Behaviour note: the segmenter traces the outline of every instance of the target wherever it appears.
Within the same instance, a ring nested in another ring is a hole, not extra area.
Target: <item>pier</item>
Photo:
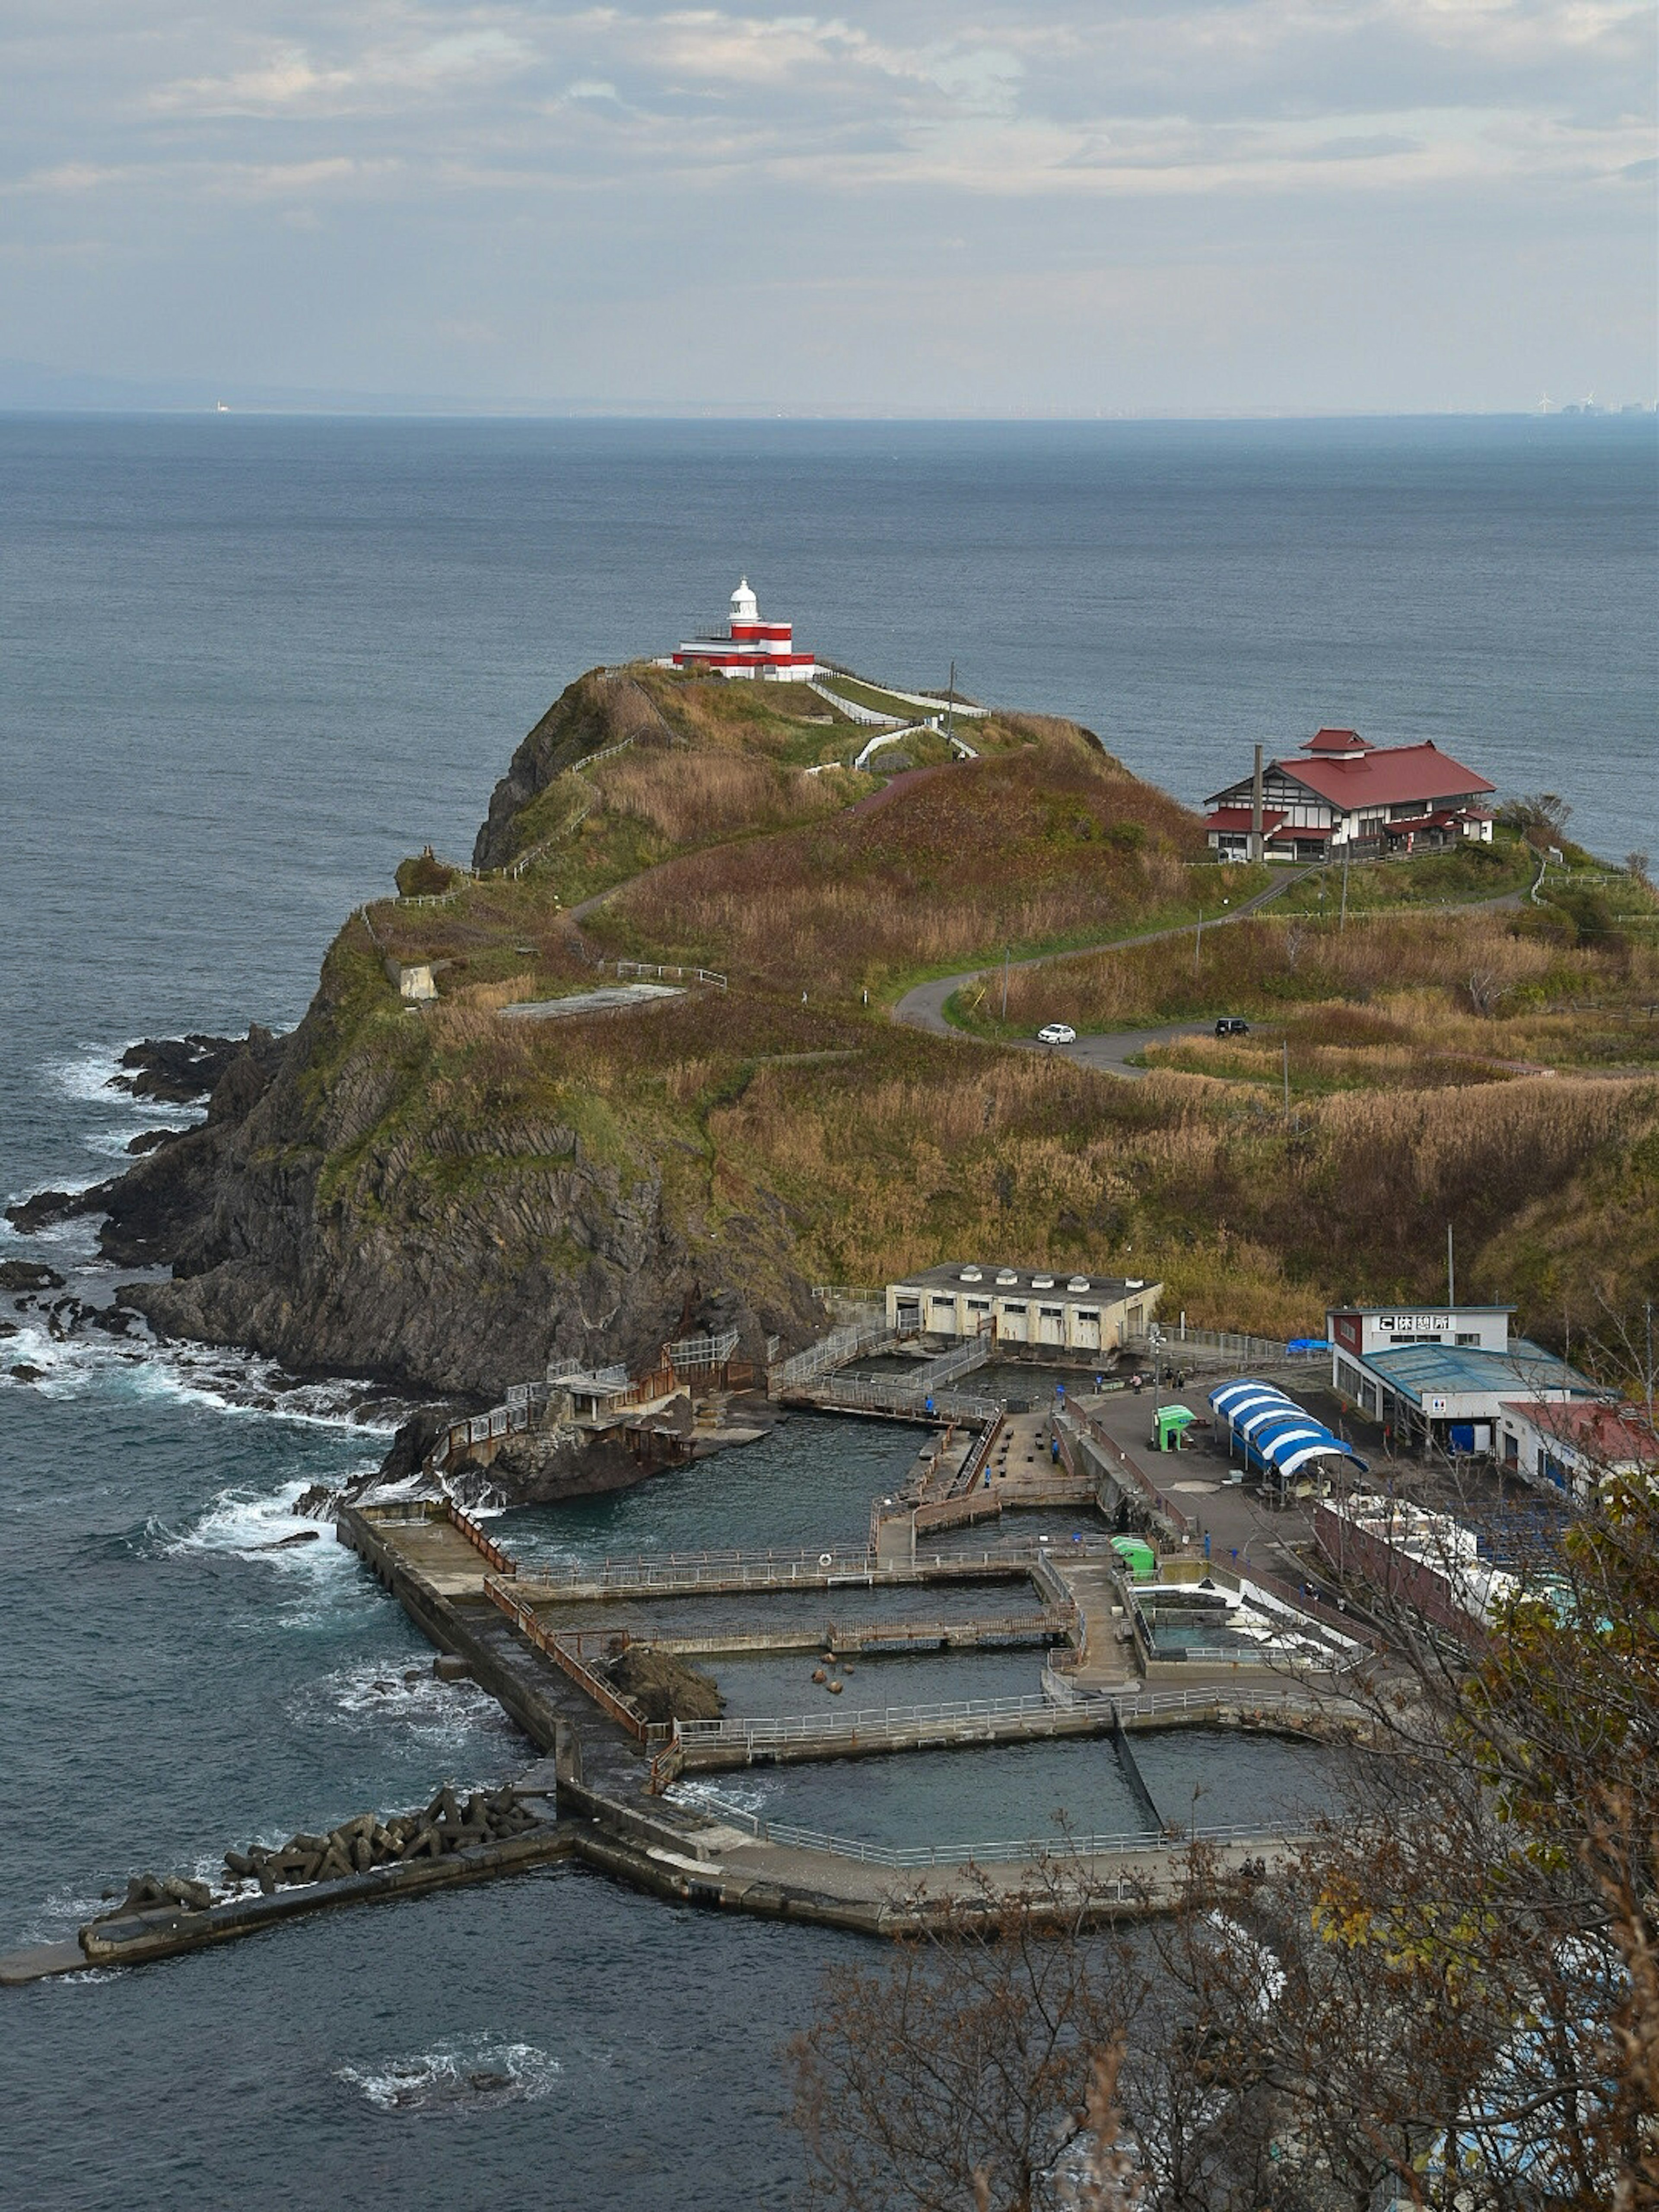
[[[1046,1457],[1042,1417],[1005,1416],[999,1407],[977,1432],[957,1431],[921,1457],[899,1516],[873,1513],[870,1548],[683,1553],[617,1559],[559,1570],[528,1568],[449,1498],[342,1506],[335,1529],[437,1649],[439,1671],[471,1676],[501,1705],[541,1755],[513,1787],[535,1814],[524,1832],[394,1865],[365,1868],[252,1895],[117,1909],[84,1926],[77,1943],[39,1946],[0,1962],[0,1983],[144,1960],[232,1940],[305,1912],[406,1898],[570,1857],[665,1898],[890,1936],[925,1927],[944,1911],[992,1910],[1047,1885],[1075,1911],[1106,1918],[1168,1909],[1189,1842],[1203,1840],[1225,1864],[1269,1864],[1288,1839],[1271,1829],[1182,1829],[1161,1815],[1129,1741],[1145,1729],[1212,1725],[1320,1738],[1352,1727],[1333,1711],[1328,1684],[1265,1680],[1243,1662],[1151,1689],[1138,1673],[1121,1564],[1103,1534],[1069,1543],[921,1549],[916,1538],[963,1506],[1090,1503],[1094,1486],[1084,1470]],[[891,1847],[758,1820],[720,1799],[680,1797],[681,1778],[760,1765],[1089,1738],[1108,1739],[1145,1826],[1131,1834]],[[819,1651],[830,1658],[884,1652],[1034,1648],[1044,1651],[1041,1691],[1031,1695],[659,1723],[650,1722],[608,1680],[610,1662],[633,1644],[678,1657]],[[738,1622],[652,1621],[654,1601],[726,1596],[750,1601]],[[884,1618],[845,1600],[936,1587],[941,1601],[913,1619]],[[829,1618],[764,1620],[767,1601],[811,1592],[840,1599]],[[973,1585],[1024,1586],[1031,1595],[981,1613],[952,1601]],[[617,1626],[567,1619],[572,1609],[617,1607]]]

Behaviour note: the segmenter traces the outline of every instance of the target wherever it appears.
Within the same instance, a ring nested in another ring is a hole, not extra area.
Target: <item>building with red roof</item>
[[[1569,1492],[1583,1504],[1607,1476],[1659,1478],[1659,1435],[1644,1411],[1595,1401],[1528,1399],[1504,1401],[1499,1413],[1500,1455],[1503,1464],[1537,1487]]]
[[[1494,793],[1494,785],[1430,742],[1396,747],[1377,747],[1352,730],[1325,727],[1303,744],[1297,758],[1272,760],[1262,770],[1264,858],[1270,860],[1317,860],[1346,854],[1358,857],[1449,848],[1466,840],[1491,842],[1493,817],[1482,802]],[[1253,775],[1248,775],[1206,799],[1208,842],[1221,855],[1248,855],[1252,827]]]

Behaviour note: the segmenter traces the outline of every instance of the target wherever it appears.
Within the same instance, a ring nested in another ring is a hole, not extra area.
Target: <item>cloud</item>
[[[1511,321],[1549,337],[1554,319],[1532,276],[1545,240],[1574,241],[1560,266],[1607,268],[1608,326],[1632,327],[1651,295],[1652,14],[1649,0],[833,0],[824,10],[758,0],[217,0],[211,11],[157,10],[154,0],[16,0],[0,24],[0,85],[11,232],[46,255],[98,231],[179,291],[258,285],[248,242],[287,225],[298,328],[403,327],[385,291],[401,287],[422,340],[499,330],[504,355],[537,323],[559,332],[593,300],[631,301],[643,319],[676,283],[720,294],[720,251],[740,221],[755,249],[736,279],[769,299],[805,267],[882,306],[860,339],[804,320],[789,340],[809,367],[821,354],[867,373],[861,349],[922,273],[949,259],[963,316],[998,316],[1013,281],[1129,258],[1329,258],[1329,281],[1382,301],[1391,256],[1468,255],[1445,279],[1445,297],[1468,297],[1506,267],[1528,305]],[[739,317],[726,326],[735,387],[751,376]],[[506,270],[519,295],[476,300]]]
[[[354,87],[356,74],[349,69],[319,69],[301,48],[275,51],[261,62],[221,77],[190,77],[156,87],[151,94],[152,105],[162,111],[188,110],[205,115],[249,115],[331,104]]]

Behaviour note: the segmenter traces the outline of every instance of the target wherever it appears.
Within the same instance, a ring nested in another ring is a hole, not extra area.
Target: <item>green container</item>
[[[1131,1536],[1115,1536],[1110,1540],[1123,1563],[1131,1571],[1132,1580],[1135,1583],[1156,1581],[1158,1572],[1156,1555],[1144,1540]]]
[[[1185,1432],[1196,1418],[1192,1410],[1183,1405],[1177,1404],[1156,1408],[1154,1413],[1154,1429],[1152,1440],[1154,1448],[1162,1452],[1181,1449]]]

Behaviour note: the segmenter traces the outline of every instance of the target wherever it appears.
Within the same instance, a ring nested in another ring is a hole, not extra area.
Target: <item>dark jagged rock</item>
[[[632,1702],[647,1723],[719,1719],[726,1703],[714,1680],[680,1657],[638,1644],[629,1646],[608,1666],[612,1686]]]
[[[379,1485],[402,1482],[419,1471],[426,1458],[447,1426],[464,1416],[459,1409],[441,1407],[419,1408],[399,1425],[386,1455],[374,1474],[348,1486],[348,1498]]]
[[[10,1368],[9,1372],[15,1381],[27,1384],[35,1384],[46,1379],[46,1371],[29,1363],[17,1363]]]
[[[328,970],[323,989],[299,1030],[228,1070],[203,1125],[72,1204],[76,1212],[101,1212],[100,1249],[118,1264],[172,1263],[173,1280],[123,1285],[117,1294],[163,1335],[246,1346],[298,1371],[357,1374],[403,1388],[456,1394],[474,1407],[501,1402],[509,1386],[544,1374],[552,1356],[647,1369],[672,1334],[737,1327],[744,1356],[761,1359],[769,1330],[801,1340],[815,1326],[805,1285],[788,1271],[785,1228],[731,1222],[717,1262],[726,1279],[709,1281],[710,1255],[693,1251],[666,1204],[660,1172],[651,1168],[627,1181],[614,1165],[562,1150],[533,1151],[534,1168],[522,1178],[482,1181],[438,1203],[430,1181],[408,1173],[406,1142],[384,1128],[397,1071],[352,1063],[319,1075],[333,1039]],[[380,1199],[372,1212],[355,1214],[328,1190],[326,1162],[354,1148],[370,1158]],[[788,1301],[757,1313],[739,1289],[755,1256]],[[618,1470],[586,1491],[638,1478]],[[520,1152],[534,1132],[514,1133]]]
[[[686,1190],[684,1166],[648,1129],[619,1128],[619,1143],[589,1146],[557,1098],[459,1107],[450,1120],[428,1085],[433,1073],[422,1025],[386,1021],[385,962],[362,921],[350,922],[333,945],[306,1019],[285,1038],[253,1028],[245,1041],[193,1037],[134,1047],[123,1080],[212,1085],[205,1119],[91,1191],[40,1194],[9,1213],[21,1229],[98,1215],[101,1255],[123,1267],[171,1270],[171,1279],[125,1283],[117,1295],[163,1340],[181,1338],[251,1349],[299,1376],[349,1375],[479,1410],[547,1371],[550,1360],[649,1371],[671,1338],[736,1329],[740,1358],[761,1365],[769,1335],[799,1345],[822,1325],[806,1284],[792,1263],[790,1218],[782,1200],[761,1190],[750,1211],[725,1212],[716,1239]],[[593,750],[628,737],[646,746],[681,743],[634,676],[599,671],[572,685],[520,748],[477,841],[482,866],[512,856],[523,800]],[[582,1495],[641,1480],[631,1453],[610,1446],[505,1474],[528,1495]],[[436,1424],[393,1447],[400,1475],[429,1448]],[[501,1487],[503,1477],[485,1467],[477,1480]]]
[[[94,1331],[114,1336],[125,1336],[131,1334],[142,1318],[130,1309],[117,1304],[105,1307],[82,1307],[75,1316],[72,1325],[74,1332]]]
[[[632,1488],[678,1461],[665,1454],[654,1460],[639,1460],[619,1434],[592,1437],[582,1431],[565,1428],[529,1431],[510,1437],[485,1469],[489,1482],[509,1504],[549,1504]]]
[[[49,1266],[37,1262],[12,1260],[0,1262],[0,1291],[21,1291],[62,1289],[66,1279]]]
[[[110,1079],[110,1085],[136,1096],[177,1104],[190,1104],[207,1097],[244,1046],[244,1040],[196,1034],[176,1039],[146,1039],[127,1049],[120,1058],[121,1073]]]
[[[178,1139],[184,1133],[175,1129],[162,1128],[142,1132],[130,1139],[125,1149],[130,1156],[143,1157],[159,1150]]]
[[[75,1193],[49,1188],[6,1207],[6,1218],[20,1234],[32,1235],[78,1216],[102,1211],[97,1194],[107,1186],[98,1186],[95,1190]]]

